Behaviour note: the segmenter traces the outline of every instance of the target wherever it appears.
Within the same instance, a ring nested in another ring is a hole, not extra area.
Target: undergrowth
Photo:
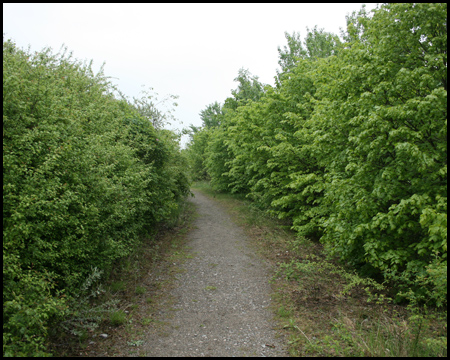
[[[182,247],[185,236],[195,216],[192,203],[185,202],[176,222],[164,225],[134,248],[130,255],[114,264],[106,276],[96,268],[91,268],[91,274],[80,289],[79,294],[69,301],[68,306],[70,310],[64,319],[56,319],[52,325],[48,347],[53,356],[103,356],[132,355],[138,351],[137,344],[141,344],[143,333],[151,327],[161,326],[155,315],[159,306],[165,306],[158,303],[161,293],[170,286],[170,281],[162,279],[159,274],[167,272],[164,264],[182,260],[184,253]]]

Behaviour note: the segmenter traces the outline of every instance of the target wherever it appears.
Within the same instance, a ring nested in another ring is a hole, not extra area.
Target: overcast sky
[[[306,34],[306,27],[312,28],[316,25],[340,36],[340,29],[346,26],[345,15],[361,8],[361,4],[203,4],[34,4],[3,4],[3,31],[5,38],[14,40],[18,47],[26,49],[30,45],[32,51],[39,51],[48,46],[57,52],[64,43],[75,57],[81,60],[93,60],[96,72],[105,61],[104,71],[126,96],[138,97],[143,85],[151,87],[162,96],[170,94],[179,96],[178,106],[173,114],[179,121],[168,128],[179,129],[190,125],[201,126],[199,112],[209,104],[217,101],[222,103],[238,85],[233,80],[241,67],[246,68],[263,83],[273,85],[278,65],[278,46],[283,48],[286,43],[284,32],[300,32],[302,40]],[[366,4],[368,10],[375,8],[377,4]]]

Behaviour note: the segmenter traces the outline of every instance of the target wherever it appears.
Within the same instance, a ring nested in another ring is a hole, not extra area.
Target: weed
[[[288,310],[283,306],[281,306],[278,310],[278,315],[283,318],[286,318],[290,316],[291,312]]]
[[[127,344],[130,346],[139,346],[143,344],[145,342],[142,340],[137,340],[133,341],[127,341]]]
[[[149,317],[148,318],[144,318],[141,320],[141,324],[144,326],[146,326],[153,322],[153,319]]]
[[[127,319],[127,316],[125,312],[121,310],[119,310],[111,313],[110,317],[110,321],[112,325],[117,326],[119,326],[125,323]]]
[[[79,342],[85,341],[88,331],[92,331],[97,328],[107,314],[111,314],[116,308],[118,301],[116,300],[109,300],[104,302],[99,305],[94,305],[92,302],[105,292],[104,291],[99,281],[103,272],[94,267],[91,273],[80,288],[80,293],[71,300],[69,305],[71,313],[60,323],[60,326],[69,333],[78,337]]]
[[[139,286],[137,286],[135,290],[135,292],[137,295],[141,295],[146,293],[146,291],[147,291],[145,287]]]
[[[126,287],[125,282],[123,281],[116,281],[118,282],[113,282],[110,286],[110,291],[114,293],[122,291],[125,291]]]

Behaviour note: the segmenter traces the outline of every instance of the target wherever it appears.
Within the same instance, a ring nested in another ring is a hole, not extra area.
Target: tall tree
[[[311,31],[307,26],[307,35],[305,39],[304,44],[307,50],[307,57],[310,59],[325,58],[329,56],[336,55],[338,51],[338,48],[341,42],[338,36],[334,34],[329,32],[325,32],[323,28],[317,30],[317,24]]]
[[[203,110],[202,109],[199,115],[203,123],[203,126],[207,128],[212,127],[216,127],[220,125],[224,114],[222,108],[221,104],[216,101],[216,102],[213,103],[209,105]]]
[[[306,28],[308,32],[302,44],[300,33],[293,32],[291,36],[289,33],[285,32],[285,36],[288,43],[287,46],[284,46],[284,50],[278,47],[279,58],[278,63],[282,70],[276,70],[277,75],[275,79],[278,88],[279,88],[283,79],[288,79],[300,60],[304,59],[309,60],[315,60],[319,58],[325,58],[332,55],[336,55],[341,44],[339,37],[333,33],[327,32],[322,28],[318,29],[317,25],[312,29]]]
[[[367,21],[371,18],[370,13],[366,10],[366,6],[364,3],[359,11],[354,10],[351,14],[346,14],[346,28],[345,30],[341,28],[340,29],[341,36],[346,43],[351,43],[355,41],[362,41],[366,38],[365,34],[365,30],[367,26]]]
[[[256,101],[260,99],[264,92],[264,85],[258,80],[258,76],[252,75],[248,69],[240,68],[237,76],[234,81],[239,83],[237,89],[232,90],[232,94],[235,101],[231,103],[233,107],[237,107],[246,104],[249,100]]]
[[[285,45],[283,51],[279,46],[277,49],[279,54],[279,58],[278,63],[281,67],[281,71],[277,70],[277,75],[284,72],[289,72],[295,65],[298,60],[307,56],[307,50],[303,46],[302,41],[301,43],[300,33],[297,33],[294,31],[291,36],[287,31],[284,35],[287,41],[287,46]]]

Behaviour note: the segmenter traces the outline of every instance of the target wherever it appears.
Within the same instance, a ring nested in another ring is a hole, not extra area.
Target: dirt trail
[[[287,356],[282,340],[276,337],[272,315],[268,307],[270,303],[268,265],[255,255],[248,246],[248,240],[243,232],[215,202],[195,190],[195,196],[192,200],[197,206],[199,216],[195,221],[195,228],[188,236],[188,245],[193,256],[182,264],[185,271],[177,275],[177,283],[171,294],[177,299],[172,309],[160,315],[160,319],[169,323],[165,334],[148,334],[143,351],[148,356]]]

